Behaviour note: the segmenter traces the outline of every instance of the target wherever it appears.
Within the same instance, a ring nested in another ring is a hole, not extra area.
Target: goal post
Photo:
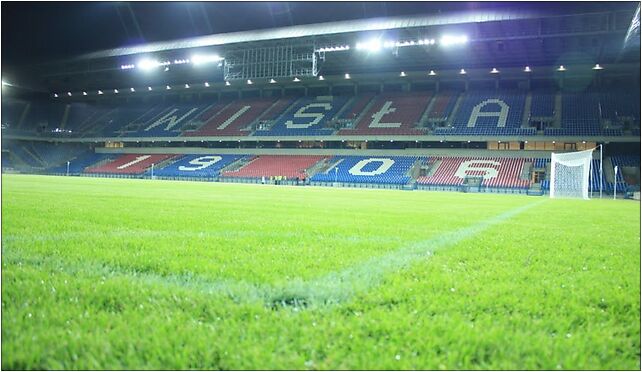
[[[578,198],[589,199],[589,190],[590,184],[589,179],[591,172],[592,154],[594,149],[590,150],[568,153],[551,153],[551,160],[550,191],[550,198]]]

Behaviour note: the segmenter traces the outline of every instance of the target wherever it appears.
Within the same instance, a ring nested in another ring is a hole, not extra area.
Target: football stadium
[[[2,370],[222,369],[227,370],[640,370],[640,2],[401,2],[107,3],[3,3],[1,142],[2,178]]]

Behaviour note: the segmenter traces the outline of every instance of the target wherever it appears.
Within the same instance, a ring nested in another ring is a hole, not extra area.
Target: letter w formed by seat
[[[487,99],[476,105],[473,109],[467,125],[467,127],[473,127],[476,125],[478,117],[497,117],[497,127],[505,127],[509,110],[509,106],[503,101],[499,99]],[[488,111],[482,112],[481,109],[489,104],[496,104],[500,106],[500,111]]]
[[[146,128],[145,127],[145,131],[148,131],[165,123],[168,123],[164,130],[168,131],[175,127],[175,126],[186,118],[194,112],[198,110],[198,108],[193,108],[179,118],[173,114],[179,109],[173,109],[168,113],[162,117],[157,120]]]

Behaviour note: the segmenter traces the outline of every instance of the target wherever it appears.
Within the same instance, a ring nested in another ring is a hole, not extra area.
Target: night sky
[[[70,57],[92,51],[148,42],[190,37],[209,34],[321,22],[385,16],[424,14],[470,9],[507,8],[512,7],[580,7],[586,10],[593,8],[604,9],[605,3],[524,3],[426,2],[212,2],[30,2],[2,2],[2,65],[6,68]]]

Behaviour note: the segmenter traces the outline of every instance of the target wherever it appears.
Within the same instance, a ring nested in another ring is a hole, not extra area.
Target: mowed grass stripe
[[[12,236],[3,242],[2,295],[2,369],[280,369],[287,370],[310,369],[502,369],[640,369],[640,267],[639,202],[554,200],[505,195],[272,187],[95,179],[3,176],[3,237]],[[379,283],[333,306],[311,306],[305,311],[275,311],[266,304],[263,291],[255,302],[237,302],[197,286],[220,282],[231,285],[247,281],[250,288],[285,288],[292,279],[312,282],[441,235],[465,229],[536,200],[544,202],[473,235],[398,270],[388,271]],[[201,232],[216,234],[229,230],[257,232],[258,237],[190,238],[189,234]],[[54,236],[63,233],[97,233],[96,238],[30,241],[26,236]],[[332,235],[383,239],[352,245],[348,239],[331,240]],[[110,231],[120,233],[150,231],[148,237],[110,236]],[[189,282],[190,272],[195,281],[186,285],[168,283],[167,274]],[[163,239],[154,233],[184,231],[185,236]],[[113,266],[130,274],[108,276]],[[138,275],[154,274],[147,280],[131,280],[134,272]],[[80,270],[72,274],[65,272],[65,264]],[[20,258],[36,260],[33,266]]]
[[[245,281],[223,280],[209,280],[192,273],[173,275],[160,275],[150,271],[141,272],[131,269],[91,262],[72,263],[54,256],[36,256],[22,255],[10,247],[3,249],[4,259],[13,264],[26,264],[49,270],[63,272],[70,274],[99,277],[104,281],[107,277],[126,276],[150,285],[159,284],[184,287],[214,295],[220,295],[231,299],[236,302],[251,302],[262,301],[269,306],[291,306],[295,308],[333,304],[348,300],[354,295],[365,291],[379,284],[384,276],[392,272],[408,267],[416,261],[428,257],[436,251],[456,244],[539,204],[545,201],[540,200],[508,211],[465,228],[446,232],[435,238],[427,239],[403,246],[382,256],[373,258],[339,271],[331,272],[319,278],[307,281],[297,278],[280,285],[257,285]],[[65,234],[61,236],[33,237],[33,240],[50,240],[87,237],[87,234]],[[29,237],[10,237],[5,242],[16,242],[30,241]],[[123,232],[113,232],[113,236],[120,236]],[[208,235],[202,231],[199,236]],[[135,234],[138,232],[128,232],[125,234]],[[152,236],[157,235],[152,232],[148,232]],[[186,235],[178,232],[177,236]]]
[[[404,244],[429,239],[449,231],[466,227],[520,205],[525,199],[509,196],[499,203],[492,197],[466,196],[457,198],[449,194],[379,190],[362,191],[350,189],[285,188],[206,183],[64,177],[4,176],[3,235],[8,246],[32,254],[65,258],[70,262],[102,264],[131,271],[169,275],[188,272],[211,280],[241,280],[260,285],[265,284],[278,285],[297,279],[308,281],[394,251]]]

